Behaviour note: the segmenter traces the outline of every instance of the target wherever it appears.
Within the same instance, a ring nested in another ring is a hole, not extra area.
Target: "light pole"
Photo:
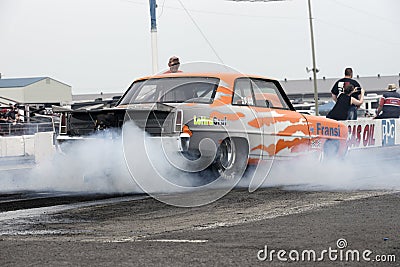
[[[316,67],[315,47],[314,42],[313,26],[312,19],[311,4],[311,0],[308,0],[309,19],[310,27],[311,44],[312,54],[313,70],[312,68],[313,73],[314,91],[315,110],[315,114],[318,116],[319,115],[318,104],[318,98],[317,79],[317,74],[318,70]]]
[[[156,4],[156,0],[149,0],[150,9],[151,25],[151,35],[152,55],[152,69],[154,75],[158,72],[158,57],[157,38],[157,33],[156,14],[156,9],[157,5]]]
[[[312,22],[311,1],[312,0],[308,0],[309,21],[310,27],[311,42],[312,58],[313,66],[312,71],[313,71],[314,91],[315,111],[316,115],[319,115],[318,104],[318,99],[317,78],[317,72],[319,71],[316,67],[315,47],[314,42],[313,24]],[[228,1],[243,2],[267,2],[284,1],[288,1],[286,0],[230,0]]]

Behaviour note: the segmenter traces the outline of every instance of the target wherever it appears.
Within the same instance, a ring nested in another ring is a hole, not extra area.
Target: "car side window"
[[[234,92],[234,94],[232,104],[235,105],[243,105],[254,106],[254,97],[252,89],[251,80],[247,78],[240,78],[235,81]]]
[[[260,107],[275,108],[285,109],[289,109],[289,108],[284,100],[277,87],[272,81],[268,81],[259,79],[252,79],[252,87],[254,92],[255,100],[255,105]]]

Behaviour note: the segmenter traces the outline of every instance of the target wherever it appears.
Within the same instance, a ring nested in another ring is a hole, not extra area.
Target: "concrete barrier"
[[[53,143],[53,132],[40,132],[33,135],[12,136],[4,137],[0,137],[0,157],[13,157],[34,156],[37,163],[43,160],[52,156],[55,151],[55,147]]]
[[[23,136],[25,147],[25,155],[32,156],[34,156],[34,141],[35,143],[34,135],[25,135]]]
[[[53,132],[39,132],[34,135],[34,149],[35,163],[39,163],[49,158],[54,154],[56,150],[54,145],[53,142]]]
[[[0,147],[1,151],[1,156],[3,157],[18,156],[24,156],[25,154],[25,144],[24,140],[22,136],[14,136],[12,137],[5,137],[0,139],[0,143],[1,143]]]

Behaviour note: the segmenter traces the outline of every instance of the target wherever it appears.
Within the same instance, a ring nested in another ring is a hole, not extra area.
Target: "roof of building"
[[[352,78],[359,82],[366,92],[371,91],[384,91],[387,87],[389,83],[397,84],[400,77],[396,75],[391,76],[385,76],[363,77],[354,77]],[[280,81],[287,94],[305,94],[314,93],[314,82],[311,78],[307,80],[288,80]],[[330,93],[332,88],[332,87],[339,78],[318,78],[317,81],[317,85],[318,93]]]
[[[30,78],[1,78],[0,81],[0,88],[5,88],[20,87],[24,87],[42,80],[47,78],[49,77],[34,77]]]
[[[352,77],[360,83],[361,87],[365,89],[366,93],[373,93],[377,92],[386,91],[388,84],[398,84],[400,76],[395,75],[391,76],[384,76],[362,77]],[[281,81],[281,84],[285,90],[288,95],[312,95],[314,92],[314,81],[311,79],[304,80],[287,80]],[[323,77],[321,80],[321,78],[317,79],[317,87],[319,95],[329,95],[332,88],[335,83],[339,78],[327,78]]]

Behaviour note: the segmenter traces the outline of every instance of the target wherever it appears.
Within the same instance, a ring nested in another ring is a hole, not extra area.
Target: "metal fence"
[[[58,130],[58,123],[51,122],[47,122],[45,123],[0,123],[0,136],[13,136],[28,135],[32,135],[39,132],[57,132]]]

